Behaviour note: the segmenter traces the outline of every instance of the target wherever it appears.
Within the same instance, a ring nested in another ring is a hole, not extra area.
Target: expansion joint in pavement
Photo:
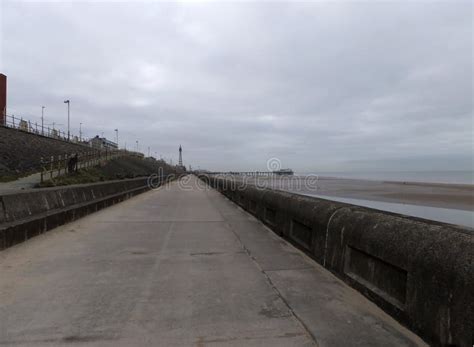
[[[262,270],[266,273],[269,272],[273,272],[290,271],[308,270],[310,270],[314,268],[312,267],[309,266],[305,267],[298,267],[286,268],[276,269],[272,269]]]
[[[267,282],[273,290],[282,301],[296,321],[306,333],[315,346],[320,346],[316,338],[302,320],[291,307],[289,304],[267,274],[265,270],[263,269],[247,247],[246,247],[237,233],[233,230],[232,226],[228,223],[226,223],[238,241],[244,251],[265,278]]]

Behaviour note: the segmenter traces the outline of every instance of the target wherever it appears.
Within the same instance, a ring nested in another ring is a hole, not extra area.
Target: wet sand
[[[303,176],[295,176],[291,177],[261,177],[257,178],[253,177],[239,178],[248,180],[249,183],[255,183],[257,179],[259,185],[276,189],[280,189],[296,193],[322,195],[322,196],[347,198],[398,203],[472,211],[474,211],[474,185],[462,184],[429,183],[409,182],[398,182],[351,179],[345,179],[329,177],[322,177],[309,179]]]

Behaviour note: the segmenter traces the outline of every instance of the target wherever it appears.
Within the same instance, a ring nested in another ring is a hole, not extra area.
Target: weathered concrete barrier
[[[319,263],[369,298],[432,345],[439,346],[474,346],[474,231],[470,229],[356,206],[269,189],[260,189],[251,185],[243,186],[232,180],[203,174],[200,178],[262,221],[278,234],[286,238],[310,255]]]
[[[133,196],[148,190],[148,178],[134,178],[136,179],[119,180],[90,184],[85,184],[32,190],[0,196],[0,250],[10,247],[58,226],[74,220],[101,209],[127,199]],[[163,182],[171,177],[161,178]],[[155,180],[154,184],[160,183]]]

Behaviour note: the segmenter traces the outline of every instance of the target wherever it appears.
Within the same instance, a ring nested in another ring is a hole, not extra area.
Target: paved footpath
[[[100,346],[404,346],[424,345],[420,339],[405,329],[367,300],[289,244],[275,235],[257,220],[215,191],[199,187],[196,177],[190,177],[185,189],[175,182],[51,231],[0,253],[0,346],[52,346],[75,345]]]
[[[19,178],[17,180],[5,182],[0,182],[0,195],[2,195],[10,193],[14,193],[25,189],[29,189],[33,188],[38,185],[41,181],[41,172],[36,172],[38,173],[31,174],[27,176]],[[45,174],[44,179],[47,180],[61,176],[66,174],[63,168],[60,174],[56,171],[52,172],[52,178],[49,173]],[[87,163],[78,163],[78,169],[85,168],[87,165]]]

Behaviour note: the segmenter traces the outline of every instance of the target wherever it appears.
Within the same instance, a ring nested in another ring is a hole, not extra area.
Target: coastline
[[[474,190],[474,184],[464,183],[457,183],[437,182],[433,182],[409,181],[411,180],[405,181],[388,180],[374,179],[350,178],[339,177],[331,176],[318,176],[320,180],[337,180],[360,181],[377,182],[382,183],[400,185],[412,185],[421,186],[444,187],[456,187],[470,189]],[[304,178],[304,175],[294,176]]]
[[[283,178],[269,178],[259,177],[258,180],[259,185],[271,188],[284,190],[295,193],[309,195],[319,195],[329,197],[347,198],[424,206],[470,211],[474,211],[474,185],[453,183],[409,182],[357,179],[342,178],[321,176],[309,186],[305,182],[308,176],[294,176]],[[256,178],[249,178],[247,182],[254,183]]]

